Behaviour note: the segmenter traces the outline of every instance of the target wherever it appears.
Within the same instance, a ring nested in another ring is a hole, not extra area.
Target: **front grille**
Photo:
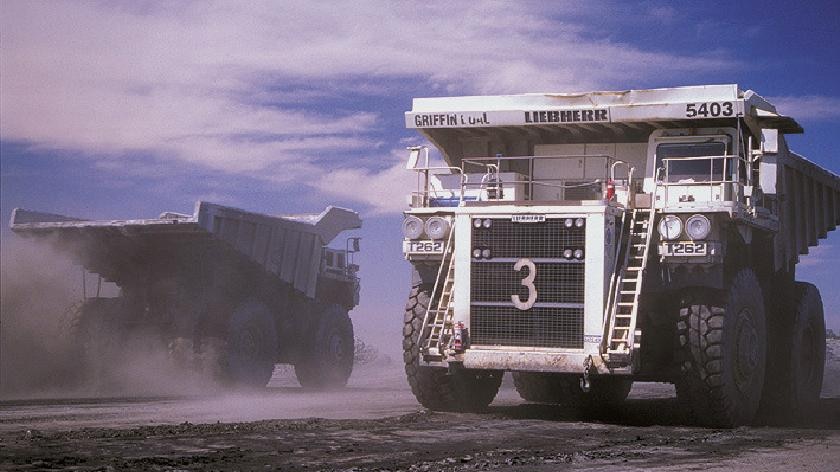
[[[528,300],[528,289],[522,285],[522,280],[527,274],[527,268],[520,271],[513,270],[514,262],[478,262],[471,265],[471,302],[489,302],[510,303],[511,295],[519,294],[521,300]],[[584,300],[584,263],[536,263],[536,276],[534,283],[538,294],[537,298],[538,302],[583,304]]]
[[[483,346],[510,346],[578,349],[583,347],[585,260],[570,260],[562,257],[565,250],[585,249],[585,227],[567,227],[564,218],[536,222],[522,223],[493,218],[490,227],[472,227],[472,249],[490,249],[490,259],[473,259],[471,266],[471,281],[470,336],[472,344]],[[517,294],[521,300],[528,300],[529,289],[521,284],[530,269],[514,270],[515,261],[521,258],[531,259],[536,269],[534,283],[537,293],[536,303],[529,310],[520,310],[514,307],[510,297]]]
[[[472,228],[473,248],[489,249],[493,257],[540,258],[562,258],[564,249],[583,249],[585,244],[585,227],[565,227],[565,219],[551,219],[538,223],[519,223],[508,220],[494,219],[490,228]]]
[[[583,348],[583,309],[569,308],[532,308],[523,312],[513,307],[481,306],[472,306],[470,316],[470,338],[472,344],[486,346],[505,346],[559,348]]]

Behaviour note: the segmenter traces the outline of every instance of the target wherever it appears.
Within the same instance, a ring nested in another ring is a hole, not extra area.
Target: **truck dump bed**
[[[785,259],[797,263],[799,254],[808,254],[809,246],[816,246],[819,239],[826,238],[828,232],[835,230],[840,221],[840,176],[790,151],[787,155],[779,153],[780,158],[776,162],[778,169],[776,188],[777,194],[782,195],[780,216],[784,227],[790,228],[790,235],[784,248]]]
[[[309,297],[314,298],[321,261],[322,248],[343,231],[361,227],[361,221],[357,213],[344,208],[328,207],[320,214],[271,216],[199,201],[193,214],[163,213],[156,219],[118,220],[93,221],[59,215],[14,209],[11,220],[11,229],[17,234],[45,239],[58,249],[69,254],[86,268],[119,285],[128,279],[137,277],[138,269],[152,259],[172,261],[182,259],[191,264],[206,262],[207,256],[216,260],[232,260],[269,272]]]

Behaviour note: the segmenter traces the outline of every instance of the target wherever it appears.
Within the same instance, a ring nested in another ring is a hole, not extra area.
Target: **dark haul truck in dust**
[[[176,357],[188,359],[235,385],[262,387],[269,381],[276,362],[293,364],[297,378],[304,388],[333,388],[345,385],[352,369],[354,357],[354,333],[348,313],[358,302],[359,280],[352,256],[358,249],[358,238],[348,238],[345,250],[326,247],[341,232],[362,226],[357,212],[329,206],[322,214],[270,216],[198,201],[193,215],[162,213],[158,219],[93,221],[15,209],[11,221],[11,229],[19,235],[49,243],[101,277],[119,286],[119,297],[86,297],[71,316],[70,334],[80,351],[82,361],[117,354],[125,342],[137,335],[158,340]]]
[[[496,395],[503,371],[511,371],[519,394],[526,400],[602,408],[624,401],[634,380],[674,382],[680,404],[702,424],[732,426],[751,422],[759,410],[797,415],[813,409],[820,396],[825,354],[825,332],[821,297],[815,286],[794,280],[798,258],[840,223],[840,177],[789,150],[784,134],[801,133],[803,128],[757,94],[730,84],[648,90],[415,99],[405,121],[438,148],[446,165],[430,168],[427,147],[410,148],[408,167],[418,173],[418,187],[405,214],[403,249],[415,272],[405,317],[403,346],[408,380],[419,402],[432,409],[465,410],[486,407]]]

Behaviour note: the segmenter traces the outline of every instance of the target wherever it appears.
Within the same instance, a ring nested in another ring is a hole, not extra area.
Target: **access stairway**
[[[421,333],[420,346],[424,361],[429,364],[443,363],[453,327],[454,302],[453,298],[455,261],[454,254],[454,225],[451,229],[435,285],[432,291],[430,303],[424,318],[423,324],[425,328]]]
[[[639,347],[641,333],[636,330],[640,295],[642,290],[644,273],[647,265],[653,230],[652,223],[654,211],[649,208],[636,208],[627,212],[632,212],[628,229],[623,221],[622,223],[620,243],[626,237],[626,244],[617,258],[616,269],[611,281],[609,296],[605,311],[607,331],[602,347],[602,355],[608,367],[619,369],[623,368],[631,369],[634,361],[633,350]]]

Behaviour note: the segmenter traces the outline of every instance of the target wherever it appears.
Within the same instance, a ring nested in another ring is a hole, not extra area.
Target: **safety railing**
[[[411,152],[408,168],[418,173],[417,190],[410,195],[412,207],[425,206],[441,201],[457,206],[468,200],[578,200],[609,199],[608,188],[612,186],[625,187],[630,194],[634,191],[632,167],[626,162],[607,155],[500,156],[463,158],[460,167],[442,166],[428,166],[428,150],[423,147],[408,148]],[[556,165],[553,169],[536,169],[538,162],[544,163],[548,161],[577,161],[577,167],[568,163]],[[433,185],[433,177],[444,179],[457,174],[457,181],[446,187]],[[628,169],[626,178],[618,178],[616,168],[624,164]],[[563,172],[568,175],[553,175],[574,168],[574,172]]]
[[[705,156],[665,158],[661,160],[662,165],[656,169],[655,176],[658,200],[666,205],[670,204],[692,202],[741,201],[744,195],[743,188],[746,182],[741,179],[740,157],[736,155],[725,155],[721,156]],[[672,192],[680,192],[674,202]],[[704,162],[709,162],[707,167]]]

